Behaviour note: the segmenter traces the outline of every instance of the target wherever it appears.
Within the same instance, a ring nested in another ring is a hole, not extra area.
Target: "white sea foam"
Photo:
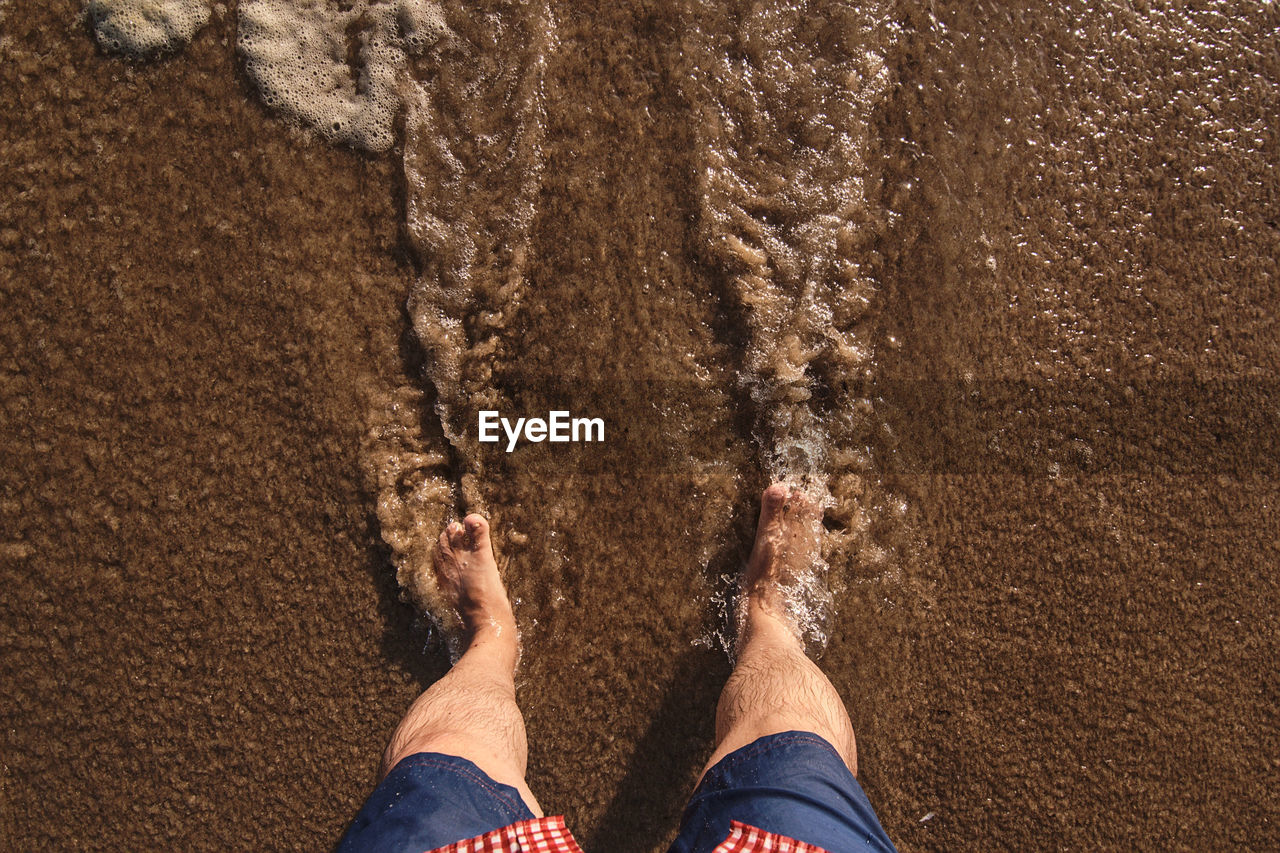
[[[174,52],[189,43],[197,31],[209,20],[210,7],[200,0],[89,0],[85,4],[85,13],[98,43],[109,52],[138,57]]]
[[[441,7],[425,0],[397,0],[390,2],[363,0],[337,4],[308,0],[241,0],[238,13],[238,48],[244,59],[246,72],[254,79],[265,104],[333,139],[372,151],[383,151],[394,145],[394,120],[402,102],[401,85],[410,55],[423,51],[449,34]]]
[[[767,8],[711,0],[693,5],[697,18],[687,30],[685,53],[691,60],[685,88],[697,111],[699,228],[704,256],[720,273],[728,300],[741,311],[748,331],[741,382],[753,406],[761,463],[770,478],[801,485],[823,503],[836,529],[825,534],[824,550],[844,574],[860,552],[871,552],[872,518],[881,499],[870,453],[849,450],[868,447],[876,428],[875,408],[856,391],[873,372],[873,345],[867,330],[875,307],[875,280],[863,265],[876,220],[876,201],[868,198],[866,183],[876,141],[871,125],[873,111],[890,87],[889,74],[881,57],[865,46],[885,43],[889,19],[883,4],[830,2],[817,11],[801,3],[773,3]],[[825,645],[833,602],[827,561],[821,561],[783,591],[812,651]],[[720,595],[720,607],[730,608],[731,594]]]
[[[370,435],[367,451],[379,467],[379,519],[385,540],[391,545],[401,584],[415,604],[443,619],[429,558],[441,525],[455,506],[483,509],[479,485],[485,479],[475,422],[476,411],[503,408],[504,400],[492,377],[502,334],[522,307],[531,228],[544,167],[541,139],[545,124],[542,79],[555,28],[546,7],[537,3],[460,4],[446,1],[432,31],[447,33],[447,41],[422,59],[419,79],[407,79],[402,87],[405,110],[404,163],[407,231],[422,263],[422,273],[413,288],[408,307],[416,336],[423,350],[425,375],[413,379],[434,385],[439,423],[452,448],[452,465],[446,470],[432,457],[422,456],[421,426],[390,412]],[[420,488],[404,488],[404,483],[422,483]]]

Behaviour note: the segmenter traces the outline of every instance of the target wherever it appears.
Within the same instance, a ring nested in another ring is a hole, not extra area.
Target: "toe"
[[[444,534],[447,538],[451,549],[456,550],[468,550],[467,533],[466,528],[460,522],[454,521],[447,526]]]
[[[790,486],[782,481],[771,485],[764,491],[761,504],[761,516],[760,521],[764,523],[773,518],[783,511],[790,493]]]
[[[487,550],[489,546],[489,524],[484,517],[476,513],[471,513],[464,520],[465,530],[471,544],[472,550],[481,551]]]

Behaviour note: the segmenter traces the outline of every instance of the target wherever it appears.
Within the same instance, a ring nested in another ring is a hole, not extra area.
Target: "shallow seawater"
[[[593,852],[664,850],[710,746],[736,576],[749,549],[760,490],[777,477],[799,483],[825,506],[822,559],[799,590],[810,648],[845,697],[858,731],[863,785],[901,849],[1061,846],[1274,847],[1277,617],[1276,419],[1280,12],[1273,3],[1119,4],[629,2],[594,4],[440,3],[448,36],[407,58],[395,146],[376,156],[336,147],[263,108],[235,53],[236,7],[220,6],[184,52],[131,63],[98,52],[71,4],[0,3],[2,376],[4,472],[0,484],[5,756],[0,785],[0,832],[22,846],[313,848],[332,844],[360,802],[397,715],[449,660],[416,609],[433,604],[428,550],[445,521],[471,509],[489,514],[525,641],[519,689],[530,732],[530,785]],[[480,443],[477,418],[488,409],[514,419],[561,410],[604,421],[601,443]]]
[[[449,513],[480,508],[502,515],[519,549],[512,572],[526,599],[562,595],[561,567],[591,559],[556,522],[600,526],[602,536],[621,540],[644,490],[629,486],[657,475],[685,501],[690,592],[724,587],[736,566],[709,571],[710,555],[734,546],[729,518],[736,505],[751,504],[759,483],[781,478],[805,487],[829,509],[823,559],[797,587],[807,640],[820,653],[832,604],[823,588],[842,588],[853,567],[888,576],[894,545],[874,523],[902,501],[889,496],[876,476],[874,455],[881,425],[867,392],[873,372],[875,289],[858,249],[875,238],[870,223],[884,216],[866,190],[877,148],[869,127],[890,78],[881,56],[889,27],[885,9],[781,6],[764,15],[719,4],[692,4],[649,22],[677,38],[620,29],[603,42],[574,15],[535,5],[499,5],[484,15],[469,6],[445,7],[451,37],[416,61],[406,100],[404,159],[407,231],[422,270],[407,303],[421,352],[421,373],[393,395],[387,423],[372,434],[370,457],[382,487],[379,516],[411,593],[431,606],[429,555],[438,528]],[[479,442],[479,412],[544,418],[553,409],[604,421],[605,447],[506,446]],[[564,108],[584,87],[627,88],[631,126]],[[449,445],[406,439],[427,399],[413,397],[421,382]],[[622,34],[629,44],[594,58],[604,69],[585,68],[583,54],[604,50]],[[563,187],[599,187],[562,210]],[[608,496],[581,501],[587,471]],[[652,178],[627,187],[635,170]],[[601,257],[617,244],[627,257]]]

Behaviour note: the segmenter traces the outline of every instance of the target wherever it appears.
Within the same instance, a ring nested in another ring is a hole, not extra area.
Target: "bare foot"
[[[510,603],[502,583],[493,553],[488,522],[482,516],[472,513],[461,522],[451,522],[440,536],[434,556],[434,567],[438,585],[444,597],[460,616],[469,643],[482,634],[514,644],[516,640],[516,624]]]
[[[815,501],[798,488],[779,482],[768,487],[763,494],[754,547],[741,581],[741,587],[746,599],[747,629],[761,616],[780,623],[799,640],[801,627],[788,601],[786,589],[796,583],[799,577],[812,570],[820,555],[820,537],[821,509]]]

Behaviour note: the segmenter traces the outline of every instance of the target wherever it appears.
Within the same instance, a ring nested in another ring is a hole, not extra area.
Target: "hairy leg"
[[[794,573],[807,571],[817,556],[821,509],[800,492],[778,482],[765,490],[754,548],[742,580],[744,616],[739,633],[736,665],[722,692],[717,709],[716,746],[707,770],[728,754],[764,736],[791,730],[814,732],[832,744],[853,773],[857,773],[856,745],[850,718],[838,693],[815,663],[806,656],[795,619],[789,612],[781,588],[791,580]]]
[[[527,767],[527,741],[523,719],[516,702],[514,676],[519,650],[515,620],[493,556],[488,525],[484,518],[473,513],[461,524],[454,522],[441,534],[435,557],[436,576],[442,590],[458,610],[468,635],[466,650],[452,669],[414,702],[395,731],[382,761],[383,777],[403,758],[422,752],[442,753],[469,759],[494,780],[516,788],[532,812],[539,817],[543,814],[524,778]]]

